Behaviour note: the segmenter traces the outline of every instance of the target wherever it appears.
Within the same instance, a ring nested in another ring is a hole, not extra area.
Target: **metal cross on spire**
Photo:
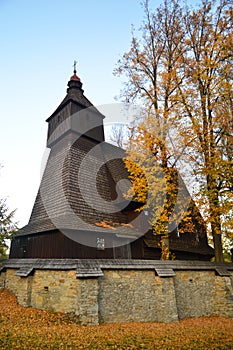
[[[77,62],[78,61],[74,60],[74,64],[73,65],[74,69],[74,73],[76,73],[76,66]]]

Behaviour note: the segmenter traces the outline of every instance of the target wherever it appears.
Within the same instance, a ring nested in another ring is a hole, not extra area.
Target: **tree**
[[[130,51],[124,54],[122,59],[118,61],[118,67],[115,72],[117,74],[125,74],[128,79],[121,96],[128,102],[132,102],[137,99],[144,103],[144,107],[149,115],[153,114],[156,121],[157,133],[158,137],[154,139],[154,148],[157,152],[156,158],[164,169],[168,166],[168,160],[170,156],[167,152],[166,141],[171,114],[172,107],[176,103],[175,96],[175,92],[179,84],[174,77],[180,66],[179,64],[184,48],[184,42],[182,36],[183,31],[182,26],[182,10],[176,1],[165,1],[164,5],[157,9],[155,14],[151,13],[148,6],[148,1],[144,1],[145,21],[141,29],[142,35],[139,41],[133,32]]]
[[[14,234],[15,233],[17,229],[17,225],[13,220],[15,210],[10,212],[9,211],[7,207],[6,202],[5,200],[0,199],[0,258],[6,258],[7,256],[6,252],[8,247],[7,242],[7,241],[12,239]]]
[[[124,146],[125,139],[126,125],[119,123],[112,125],[112,127],[110,133],[110,140],[116,144],[119,147],[123,148]]]
[[[149,188],[144,178],[151,178],[148,173],[156,172],[152,165],[150,172],[147,165],[153,160],[163,169],[167,196],[163,208],[164,223],[169,219],[170,213],[168,198],[177,197],[169,179],[171,172],[167,171],[168,168],[179,168],[179,161],[182,156],[191,164],[197,181],[195,186],[196,196],[200,199],[199,203],[205,210],[205,216],[209,223],[214,242],[216,261],[223,261],[221,238],[223,226],[230,223],[228,219],[232,210],[229,205],[232,201],[232,125],[232,100],[232,7],[229,1],[203,1],[196,9],[182,8],[177,0],[165,0],[163,4],[153,12],[149,8],[148,0],[144,2],[145,20],[140,30],[142,34],[138,40],[133,32],[130,51],[124,54],[118,65],[116,73],[126,75],[127,80],[122,95],[127,101],[141,101],[146,107],[146,119],[133,127],[135,132],[129,143],[126,165],[131,173],[134,186],[138,186],[136,196]],[[136,144],[145,144],[145,150],[138,164],[144,166],[143,171],[147,171],[146,176],[137,176],[137,167],[132,164],[141,157],[136,150],[142,148]],[[152,157],[148,158],[148,149]],[[156,130],[155,134],[150,130]]]
[[[127,150],[128,156],[125,161],[133,184],[134,197],[144,204],[139,210],[149,206],[151,213],[151,223],[155,233],[168,235],[174,227],[173,223],[179,221],[173,214],[174,205],[178,200],[177,194],[178,190],[177,173],[174,168],[178,157],[172,149],[169,134],[175,121],[173,111],[177,101],[176,92],[182,81],[182,66],[180,65],[185,47],[183,36],[182,9],[176,1],[167,1],[153,13],[149,9],[148,1],[144,1],[145,20],[141,29],[141,40],[137,39],[134,33],[131,43],[131,48],[118,63],[117,74],[126,74],[128,80],[122,95],[129,102],[140,100],[143,104],[145,113],[142,120],[136,122],[131,129],[132,136],[128,144]],[[185,214],[179,202],[179,218]],[[180,81],[176,78],[177,72],[180,72]],[[151,192],[148,197],[148,188]]]
[[[202,193],[201,200],[206,203],[205,207],[214,242],[216,261],[223,261],[221,237],[222,231],[222,224],[230,210],[227,201],[223,201],[223,197],[231,198],[225,192],[227,184],[232,176],[232,162],[229,157],[229,118],[232,122],[232,77],[231,72],[233,54],[232,47],[232,8],[227,1],[208,1],[204,0],[199,8],[194,11],[186,11],[185,24],[187,32],[187,45],[189,49],[184,58],[185,79],[179,87],[180,99],[183,108],[180,112],[188,117],[189,121],[187,122],[183,131],[187,133],[187,125],[192,130],[193,139],[189,146],[191,157],[189,158],[192,163],[199,178]]]

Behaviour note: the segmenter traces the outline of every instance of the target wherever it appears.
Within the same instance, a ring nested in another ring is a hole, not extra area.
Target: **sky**
[[[1,49],[0,62],[0,125],[1,129],[0,144],[1,153],[0,158],[0,198],[6,198],[10,210],[17,209],[15,216],[20,228],[28,222],[36,195],[39,187],[41,163],[46,146],[47,126],[46,120],[65,97],[67,84],[72,72],[73,60],[77,61],[77,74],[81,79],[86,97],[96,106],[115,102],[115,96],[119,95],[123,80],[114,76],[113,71],[119,58],[130,48],[131,26],[139,27],[143,19],[143,11],[139,0],[83,0],[0,0],[0,45]],[[161,0],[151,0],[151,7],[157,7]]]

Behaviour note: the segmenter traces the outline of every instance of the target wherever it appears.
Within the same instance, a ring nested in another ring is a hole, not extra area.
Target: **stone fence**
[[[233,263],[217,263],[190,261],[111,260],[45,259],[11,259],[3,261],[0,271],[0,288],[6,288],[17,296],[19,304],[28,307],[51,310],[70,314],[81,324],[97,324],[105,322],[173,322],[184,318],[205,316],[209,315],[224,316],[233,318]]]

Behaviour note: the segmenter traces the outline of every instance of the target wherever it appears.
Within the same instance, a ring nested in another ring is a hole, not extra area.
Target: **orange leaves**
[[[148,189],[147,180],[142,168],[140,167],[134,162],[127,158],[124,159],[124,160],[126,167],[129,172],[129,177],[132,183],[132,186],[126,196],[127,198],[133,196],[138,202],[145,203],[146,201]]]
[[[107,221],[103,220],[105,221],[98,222],[94,225],[105,228],[109,228],[113,230],[116,230],[116,227],[122,226],[123,227],[134,227],[131,224],[115,222],[111,221]]]
[[[61,314],[55,314],[46,310],[38,310],[30,308],[24,308],[16,303],[16,299],[12,294],[5,290],[0,290],[0,350],[37,350],[54,349],[58,350],[77,349],[91,349],[96,350],[113,349],[122,350],[145,349],[168,350],[177,349],[207,349],[211,350],[218,349],[231,349],[233,340],[232,330],[233,326],[233,320],[221,317],[204,317],[196,319],[188,319],[169,324],[153,323],[139,323],[103,324],[99,326],[80,326]]]
[[[112,223],[105,221],[100,221],[102,222],[98,222],[97,221],[96,226],[107,228],[110,228],[114,230],[115,230],[115,229],[112,224]]]

